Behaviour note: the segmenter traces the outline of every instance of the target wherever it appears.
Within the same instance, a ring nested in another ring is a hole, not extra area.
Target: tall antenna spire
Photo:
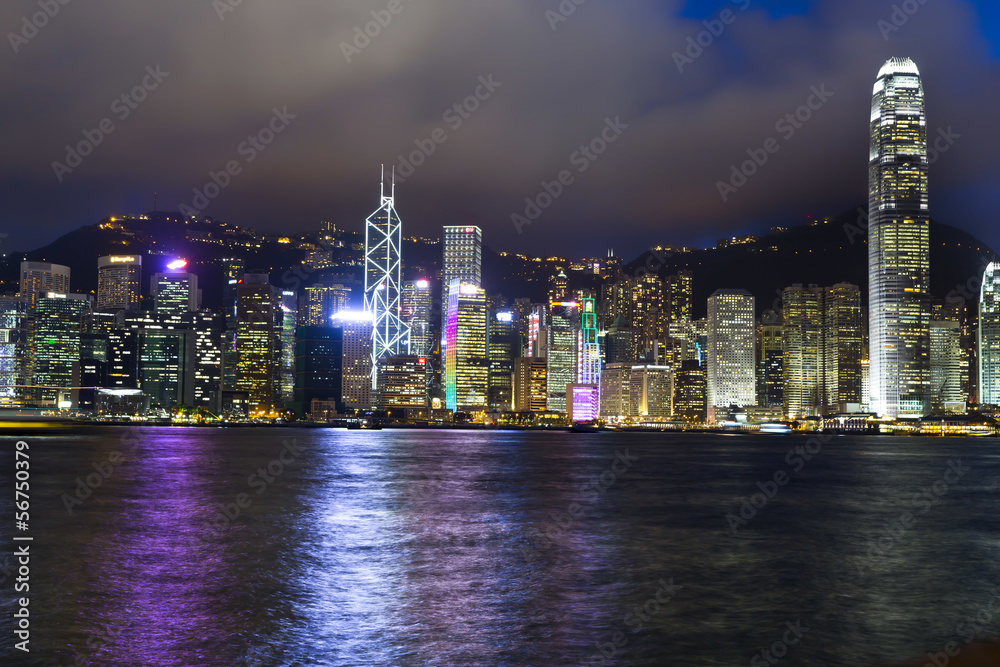
[[[395,181],[394,176],[394,166],[393,164],[392,171],[392,175],[391,196],[394,200]]]
[[[380,192],[380,197],[384,197],[384,162],[381,166],[381,171]]]

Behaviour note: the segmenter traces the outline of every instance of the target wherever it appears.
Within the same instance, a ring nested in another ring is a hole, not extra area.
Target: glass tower
[[[707,397],[710,422],[716,418],[716,408],[726,409],[732,406],[751,406],[756,404],[756,334],[755,297],[744,290],[718,290],[708,299],[707,374]]]
[[[993,262],[987,267],[983,280],[979,310],[979,329],[978,334],[980,403],[987,405],[1000,405],[1000,263]]]
[[[921,417],[928,409],[929,349],[930,338],[928,174],[927,135],[923,87],[918,69],[909,58],[892,58],[879,71],[874,88],[870,122],[871,137],[869,171],[870,390],[872,410],[887,418]]]

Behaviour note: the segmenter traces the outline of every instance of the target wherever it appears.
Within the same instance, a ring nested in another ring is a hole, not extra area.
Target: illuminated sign
[[[479,293],[479,289],[476,285],[468,283],[462,283],[459,290],[460,294],[465,295],[475,295]]]
[[[469,233],[473,233],[474,229],[473,227],[466,227],[464,231],[468,234]]]
[[[110,256],[108,260],[112,263],[135,263],[139,261],[137,257],[131,256]]]
[[[331,317],[331,319],[346,322],[367,323],[374,324],[374,317],[372,312],[368,311],[362,311],[342,310]]]
[[[430,285],[429,281],[425,279],[421,279],[416,282],[416,287],[420,289],[428,289]]]
[[[170,270],[177,270],[185,268],[187,265],[187,261],[183,259],[176,259],[167,264],[167,268]]]
[[[501,322],[508,323],[513,322],[514,318],[513,313],[507,312],[500,312],[496,314],[496,319]]]

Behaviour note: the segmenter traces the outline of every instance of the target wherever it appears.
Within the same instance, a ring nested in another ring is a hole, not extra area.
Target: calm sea
[[[384,430],[95,428],[29,433],[31,469],[30,573],[31,657],[37,664],[196,666],[221,665],[865,665],[918,658],[973,638],[1000,636],[1000,449],[995,439],[836,437],[823,441],[781,436]],[[2,664],[33,664],[13,646],[14,437],[6,437],[0,459],[3,608]]]

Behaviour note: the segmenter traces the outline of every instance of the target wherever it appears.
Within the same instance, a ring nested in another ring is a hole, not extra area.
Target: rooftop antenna
[[[392,171],[392,177],[391,175],[392,180],[391,191],[391,198],[395,199],[394,198],[395,181],[394,178],[394,166],[393,164]]]

